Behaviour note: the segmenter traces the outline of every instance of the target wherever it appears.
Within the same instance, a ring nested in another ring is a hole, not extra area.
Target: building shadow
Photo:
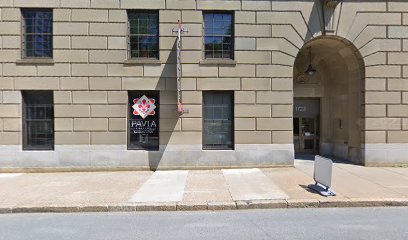
[[[150,171],[157,171],[162,163],[163,158],[168,149],[169,142],[173,133],[179,131],[176,127],[179,120],[179,116],[177,110],[177,83],[176,79],[177,65],[176,66],[177,58],[177,41],[176,37],[169,56],[161,63],[163,67],[158,84],[155,89],[156,90],[160,91],[159,127],[159,151],[148,151],[148,160]],[[164,98],[166,102],[163,105]]]
[[[314,161],[316,154],[300,153],[295,153],[295,160],[304,161]],[[356,165],[356,164],[347,159],[344,159],[336,157],[332,155],[321,155],[321,156],[332,160],[334,164],[335,163],[348,164],[352,165]]]
[[[314,161],[315,154],[298,153],[297,153],[295,153],[295,159],[298,160],[305,160]]]
[[[318,0],[314,0],[312,10],[310,14],[309,18],[306,23],[307,25],[308,30],[306,35],[304,38],[306,44],[308,42],[316,36],[316,34],[320,33],[320,35],[324,35],[324,18],[322,10],[321,12],[322,6],[322,1]]]
[[[298,186],[310,193],[318,195],[320,195],[318,192],[314,191],[308,187],[308,185],[299,184]],[[313,184],[315,183],[310,183]]]

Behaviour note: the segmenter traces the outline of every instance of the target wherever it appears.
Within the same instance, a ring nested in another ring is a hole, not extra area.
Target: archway
[[[310,41],[304,45],[297,55],[294,66],[294,137],[295,153],[309,152],[349,160],[355,163],[362,164],[361,143],[363,134],[361,117],[363,112],[362,97],[361,97],[365,78],[364,63],[360,54],[353,44],[347,40],[336,36],[321,36]],[[311,63],[312,69],[308,68]]]

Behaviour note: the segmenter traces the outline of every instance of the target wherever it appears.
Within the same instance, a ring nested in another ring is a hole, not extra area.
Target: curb
[[[351,199],[327,201],[326,200],[298,199],[296,200],[290,199],[288,200],[262,200],[240,201],[216,202],[177,202],[155,203],[128,203],[113,205],[89,206],[32,206],[10,207],[0,208],[0,214],[25,213],[68,213],[91,212],[132,212],[155,211],[210,211],[233,210],[258,209],[275,209],[308,208],[332,208],[355,207],[373,207],[408,206],[408,199]]]

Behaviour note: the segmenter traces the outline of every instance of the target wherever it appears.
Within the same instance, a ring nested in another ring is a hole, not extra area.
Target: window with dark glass
[[[209,92],[203,92],[203,118],[204,124],[203,129],[203,149],[233,149],[234,144],[233,141],[233,96],[233,92]]]
[[[128,94],[129,100],[128,109],[128,149],[153,150],[159,150],[159,116],[160,100],[159,91],[129,91]]]
[[[22,9],[22,18],[23,16],[22,25],[22,50],[23,58],[52,58],[53,38],[53,25],[52,27],[53,14],[51,9]]]
[[[53,95],[53,91],[23,91],[22,96],[23,94],[23,148],[26,150],[52,150],[54,147],[54,118]]]
[[[234,57],[233,51],[234,51],[233,43],[234,27],[233,16],[232,12],[228,13],[220,12],[204,12],[204,27],[205,59],[233,59]]]
[[[157,11],[128,11],[128,42],[129,58],[146,58],[159,59],[159,15]]]

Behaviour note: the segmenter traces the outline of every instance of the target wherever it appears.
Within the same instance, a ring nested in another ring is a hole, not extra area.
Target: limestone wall
[[[322,34],[318,4],[313,1],[214,0],[8,0],[2,0],[0,5],[0,145],[17,159],[15,152],[21,144],[21,101],[20,90],[45,89],[54,91],[55,111],[55,137],[56,149],[96,149],[108,146],[126,153],[126,142],[127,90],[160,90],[161,110],[160,143],[165,150],[166,146],[189,145],[200,152],[202,141],[202,90],[233,90],[235,103],[235,139],[236,149],[266,147],[270,149],[283,148],[286,152],[282,158],[268,163],[291,164],[293,153],[292,118],[293,88],[293,64],[298,53],[305,43]],[[366,144],[408,143],[408,84],[408,52],[408,3],[397,1],[364,1],[344,0],[336,9],[334,35],[348,39],[360,51],[365,63],[366,79],[362,79],[362,106],[363,110],[362,150]],[[126,31],[127,27],[126,9],[159,9],[160,29],[160,63],[131,64],[125,61],[127,57]],[[53,8],[54,36],[53,63],[32,63],[21,60],[21,19],[20,8],[39,7]],[[235,12],[235,64],[207,64],[203,62],[202,15],[203,10],[226,10]],[[183,103],[189,111],[179,118],[176,112],[176,95],[175,34],[171,32],[180,18],[189,32],[183,35],[182,72]],[[55,165],[59,166],[61,157],[52,153]],[[235,156],[227,159],[235,163],[226,165],[240,164]],[[220,165],[214,156],[215,161],[207,165]],[[115,162],[108,158],[107,166]],[[252,165],[263,164],[260,160]]]

